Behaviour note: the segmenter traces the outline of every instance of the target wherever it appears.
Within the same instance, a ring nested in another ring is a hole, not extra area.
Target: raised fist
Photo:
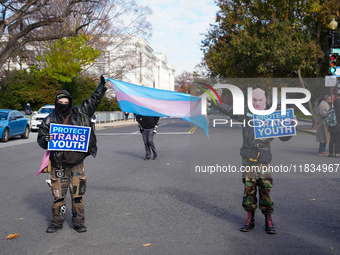
[[[105,85],[106,81],[105,82],[105,77],[103,74],[101,77],[100,75],[101,84],[104,85]]]

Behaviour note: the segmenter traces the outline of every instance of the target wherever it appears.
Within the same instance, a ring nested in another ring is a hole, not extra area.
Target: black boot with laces
[[[244,226],[242,227],[241,227],[240,231],[244,232],[248,232],[250,230],[254,228],[255,224],[254,213],[256,212],[252,211],[247,211],[247,219]]]
[[[46,233],[54,233],[63,228],[63,225],[59,226],[54,225],[56,224],[52,224],[47,228]]]

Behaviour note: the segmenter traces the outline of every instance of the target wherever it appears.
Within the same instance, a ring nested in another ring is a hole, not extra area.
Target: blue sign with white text
[[[48,150],[57,151],[70,151],[87,152],[89,144],[90,133],[91,127],[86,127],[69,125],[51,124],[50,127],[50,133],[53,139],[49,141],[48,146]]]
[[[255,131],[255,139],[280,137],[296,135],[296,124],[297,124],[294,120],[294,109],[286,109],[286,115],[281,115],[281,111],[276,111],[271,114],[267,115],[258,115],[254,114],[254,124],[253,124]]]

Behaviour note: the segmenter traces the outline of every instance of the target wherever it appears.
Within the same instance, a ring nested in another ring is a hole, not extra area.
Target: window
[[[55,108],[41,108],[38,113],[48,113],[48,114],[52,112],[54,109]]]
[[[25,117],[19,112],[15,112],[15,115],[17,119]]]
[[[7,120],[8,113],[6,112],[0,112],[0,120]]]
[[[11,111],[9,119],[11,120],[12,119],[16,120],[14,119],[16,119],[15,114],[16,113],[12,112]]]

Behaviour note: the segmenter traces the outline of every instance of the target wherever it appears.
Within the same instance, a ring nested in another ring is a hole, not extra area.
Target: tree
[[[120,107],[119,106],[118,101],[114,98],[108,98],[105,96],[104,96],[101,101],[98,107],[97,106],[97,111],[121,111]]]
[[[93,46],[87,44],[90,37],[83,34],[74,37],[64,38],[55,41],[48,44],[47,47],[49,50],[44,57],[40,56],[36,59],[41,61],[39,62],[43,67],[40,71],[42,74],[47,75],[61,82],[71,82],[73,77],[74,78],[78,76],[85,66],[92,64],[101,52],[93,48]]]
[[[90,97],[96,88],[98,84],[93,78],[83,76],[79,76],[79,77],[72,78],[72,81],[68,82],[63,82],[62,85],[62,89],[67,90],[73,98],[73,105],[81,105],[81,104],[85,98],[86,99]]]
[[[92,43],[96,43],[96,48],[105,47],[106,41],[100,41],[100,36],[104,34],[114,35],[139,33],[140,34],[148,34],[150,30],[150,24],[146,21],[146,17],[151,11],[146,7],[141,7],[131,0],[35,0],[12,0],[12,1],[0,0],[0,7],[2,19],[0,23],[0,35],[4,41],[1,46],[0,53],[0,66],[1,68],[13,52],[25,46],[29,45],[32,47],[43,48],[39,43],[71,36],[75,36],[81,32],[88,35],[95,35],[92,39]]]
[[[196,82],[197,80],[194,74],[186,71],[183,71],[181,74],[175,77],[175,91],[185,93],[196,96],[203,93],[203,91],[201,91],[197,88],[197,84]]]
[[[153,54],[148,54],[151,47],[145,39],[151,35],[151,25],[146,19],[152,12],[150,8],[136,4],[134,0],[122,0],[118,1],[114,1],[107,9],[105,17],[108,20],[106,29],[97,29],[89,27],[83,32],[89,35],[93,35],[90,42],[94,47],[102,52],[100,56],[94,63],[83,70],[81,74],[92,75],[102,73],[113,79],[124,80],[128,82],[127,78],[128,74],[132,74],[138,77],[139,82],[142,86],[145,80],[151,80],[153,65],[151,59]]]
[[[25,105],[29,102],[33,110],[38,110],[43,104],[54,104],[54,100],[56,93],[62,89],[62,85],[55,80],[45,75],[36,75],[32,72],[30,73],[25,70],[17,70],[10,72],[4,77],[0,81],[0,108],[11,109],[23,110]]]
[[[265,1],[235,0],[231,1],[223,0],[217,0],[216,2],[220,9],[216,16],[216,24],[211,26],[202,42],[201,48],[204,54],[204,64],[208,67],[210,75],[217,77],[235,78],[254,77],[269,78],[300,77],[301,86],[309,89],[312,93],[313,107],[310,103],[310,110],[313,116],[314,124],[316,124],[316,115],[312,109],[321,94],[323,88],[318,85],[318,89],[312,89],[301,77],[320,77],[328,72],[328,64],[326,51],[328,50],[327,25],[333,17],[339,17],[340,5],[340,0],[333,1],[311,0],[302,1],[280,0]]]
[[[55,95],[60,91],[64,89],[68,91],[73,98],[73,105],[81,105],[83,100],[90,97],[98,84],[93,78],[81,76],[74,78],[69,82],[61,82],[47,75],[44,75],[36,71],[37,70],[29,72],[25,70],[17,70],[7,73],[0,81],[0,94],[2,95],[0,98],[0,108],[22,110],[27,103],[30,103],[33,110],[37,110],[45,104],[55,104]],[[105,98],[105,99],[100,109],[111,111],[114,110],[119,110],[118,101]]]
[[[7,41],[1,50],[0,57],[0,66],[2,66],[8,58],[15,50],[19,49],[27,43],[59,39],[66,36],[71,36],[76,34],[83,28],[89,25],[100,18],[96,11],[102,1],[98,0],[89,1],[83,0],[68,0],[64,1],[58,0],[32,0],[24,1],[18,0],[8,1],[4,0],[0,2],[1,6],[2,20],[0,24],[0,35],[7,37]],[[71,27],[66,26],[75,17],[82,17],[82,22]],[[83,12],[79,12],[81,6],[86,8]]]

